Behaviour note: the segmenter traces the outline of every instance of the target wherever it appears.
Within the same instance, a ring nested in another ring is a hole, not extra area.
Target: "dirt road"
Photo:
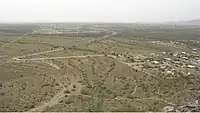
[[[58,48],[60,49],[56,49],[42,52],[35,53],[21,56],[17,56],[17,58],[22,58],[32,56],[43,54],[54,52],[61,51],[65,49],[63,48]]]
[[[57,57],[53,57],[39,58],[26,59],[22,59],[15,57],[13,57],[12,60],[19,61],[30,61],[43,60],[47,60],[60,59],[74,58],[80,58],[93,57],[97,57],[106,56],[104,55],[84,55],[82,56],[71,56]]]

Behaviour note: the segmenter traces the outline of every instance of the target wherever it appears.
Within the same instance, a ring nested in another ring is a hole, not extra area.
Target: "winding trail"
[[[6,47],[21,39],[25,37],[22,37],[26,35],[25,33],[23,36],[19,37],[18,38],[13,40],[10,42],[5,44],[0,47],[0,51],[1,51]],[[7,57],[8,59],[9,55],[2,55],[4,56],[0,56],[0,58]]]
[[[5,44],[0,47],[0,51],[9,45],[12,44],[17,41],[23,38],[25,38],[23,37],[25,36],[29,33],[25,33],[24,35],[23,33],[23,36],[19,37],[15,39],[10,42]]]
[[[118,33],[114,31],[110,31],[113,33],[109,35],[106,35],[102,37],[95,39],[92,40],[87,43],[86,45],[89,45],[90,44],[99,42],[111,36],[117,35]],[[108,31],[106,28],[105,31]]]
[[[59,92],[55,95],[54,96],[51,100],[46,103],[43,103],[39,105],[32,109],[28,110],[28,112],[40,112],[44,111],[46,107],[51,107],[57,104],[61,99],[62,98],[65,96],[64,92],[66,89],[67,88],[62,88],[64,89],[60,92]]]
[[[16,39],[12,40],[12,41],[1,46],[0,49],[1,50],[8,46],[8,45],[12,44],[17,41],[23,38],[24,37],[19,37]],[[25,35],[24,34],[24,36],[25,36]]]
[[[40,112],[45,110],[46,107],[50,107],[56,105],[60,100],[60,99],[64,97],[66,95],[64,93],[66,89],[64,85],[62,83],[57,77],[53,76],[54,78],[57,82],[63,89],[52,97],[50,101],[49,99],[49,101],[45,103],[41,103],[41,104],[32,109],[28,110],[28,112],[31,112],[40,111]],[[61,68],[55,64],[54,65],[52,61],[49,62],[45,61],[44,63],[48,64],[54,68],[58,70]]]
[[[71,85],[70,85],[66,88],[62,82],[57,77],[53,76],[53,77],[56,81],[63,89],[52,97],[48,102],[44,102],[38,105],[34,108],[27,111],[28,112],[43,112],[47,107],[51,107],[59,103],[60,100],[66,95],[74,95],[74,93],[77,94],[75,93],[79,94],[81,90],[81,87],[77,87],[80,89],[78,90],[77,91],[73,93],[65,94],[65,91],[71,89],[69,88],[73,87],[72,85],[77,83],[72,83],[71,81]],[[49,64],[49,65],[58,70],[61,68],[57,65],[52,62],[54,61],[47,62],[49,61],[43,61],[43,63]]]

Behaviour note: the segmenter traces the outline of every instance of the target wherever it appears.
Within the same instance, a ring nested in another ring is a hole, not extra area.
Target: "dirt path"
[[[22,39],[24,37],[19,37],[16,39],[12,40],[12,41],[1,46],[0,49],[1,50],[8,46],[8,45],[12,44],[18,40]]]
[[[27,35],[27,33],[25,34],[22,35],[24,36],[18,37],[18,38],[13,40],[10,42],[5,44],[0,47],[0,51],[6,47],[7,46],[14,43],[15,42],[23,38],[25,38],[23,37]]]
[[[47,60],[60,59],[73,58],[81,58],[94,57],[100,57],[105,55],[84,55],[82,56],[72,56],[58,57],[53,57],[39,58],[26,59],[22,59],[15,57],[13,57],[12,60],[19,61],[29,61],[42,60]]]
[[[59,85],[60,86],[63,88],[60,92],[56,93],[48,102],[43,102],[35,107],[35,108],[29,110],[26,112],[32,112],[36,111],[43,112],[41,111],[45,110],[46,107],[50,107],[56,105],[65,95],[65,93],[64,93],[67,89],[64,85],[60,80],[60,79],[55,76],[52,76],[56,81]],[[61,68],[57,65],[52,62],[54,61],[44,61],[39,63],[45,63],[49,65],[58,70]],[[26,62],[24,61],[19,61],[22,62]],[[15,61],[14,61],[14,62],[18,63]],[[10,63],[12,63],[11,61]]]
[[[61,98],[62,98],[66,95],[64,93],[66,89],[64,85],[62,83],[58,78],[54,76],[54,78],[57,82],[63,89],[52,97],[50,101],[49,99],[49,101],[45,103],[41,103],[41,104],[32,109],[28,110],[28,112],[40,111],[41,113],[46,107],[50,107],[53,106],[59,102]],[[55,64],[51,61],[49,62],[45,61],[43,62],[52,66],[52,67],[58,70],[61,68]]]
[[[90,41],[86,44],[88,46],[90,44],[99,42],[111,36],[117,35],[118,33],[114,31],[110,31],[112,32],[112,34],[103,36],[96,39],[94,39]],[[108,31],[106,28],[105,31]]]
[[[108,55],[108,57],[110,57],[114,59],[123,64],[125,64],[132,68],[133,68],[139,71],[144,73],[149,76],[153,77],[157,79],[158,79],[162,80],[161,79],[159,76],[155,75],[153,75],[150,73],[145,72],[141,70],[140,69],[133,66],[132,67],[132,63],[128,63],[123,61],[119,59],[115,56],[111,55]]]
[[[40,112],[44,111],[46,107],[50,107],[56,105],[60,100],[62,98],[65,96],[64,91],[67,89],[65,88],[60,92],[59,92],[55,95],[54,96],[51,100],[46,103],[41,103],[43,104],[39,105],[32,109],[28,110],[28,112],[36,112],[34,111]]]
[[[138,99],[132,99],[120,96],[118,96],[112,99],[108,98],[102,98],[96,97],[89,95],[79,94],[79,95],[91,98],[98,99],[102,99],[108,101],[118,100],[119,101],[131,101],[129,102],[133,101],[137,101],[150,100],[157,100],[161,102],[166,103],[166,104],[175,106],[178,105],[173,103],[166,101],[168,100],[165,100],[155,97],[142,98]]]
[[[66,95],[73,95],[80,94],[81,89],[82,85],[78,83],[74,82],[76,83],[71,82],[69,86],[66,88],[62,83],[59,78],[58,78],[54,76],[53,77],[59,84],[63,89],[52,97],[48,102],[42,103],[35,107],[35,108],[28,110],[28,112],[40,112],[44,111],[47,107],[51,107],[59,103],[60,100]],[[50,65],[54,68],[58,70],[61,68],[57,65],[52,62],[54,61],[42,61],[45,63]],[[70,94],[65,94],[66,89],[67,90],[69,90],[73,89],[74,85],[76,86],[75,88],[77,89],[73,92],[68,93]]]
[[[48,61],[42,61],[45,63],[53,67],[58,70],[61,68],[57,65],[55,64],[54,64],[52,60]]]
[[[65,95],[71,96],[69,95],[80,95],[81,87],[81,85],[77,83],[71,83],[72,84],[67,87],[68,88],[63,87],[65,88],[60,92],[55,95],[54,96],[51,100],[45,103],[43,103],[39,105],[32,109],[28,110],[28,112],[43,112],[47,107],[51,107],[59,103]],[[73,86],[74,84],[79,87],[76,88],[76,91],[72,92],[68,93],[70,94],[65,94],[66,89],[67,90],[70,90]]]
[[[35,111],[40,112],[44,111],[47,107],[51,107],[59,103],[60,100],[66,95],[81,95],[80,93],[82,85],[78,83],[77,84],[75,78],[74,79],[75,81],[71,81],[71,85],[70,85],[67,87],[64,86],[60,80],[60,79],[54,76],[54,77],[59,84],[63,89],[52,97],[48,102],[44,102],[35,107],[35,108],[28,110],[28,112],[33,112]],[[27,61],[44,60],[58,59],[69,58],[83,58],[90,57],[105,56],[103,55],[85,55],[81,56],[74,56],[58,57],[41,58],[26,59],[12,58],[18,61]],[[131,64],[132,63],[127,63],[119,59],[115,56],[111,55],[107,55],[107,56],[112,58],[120,62],[121,63],[125,64],[133,68]],[[61,68],[57,65],[52,62],[54,61],[47,62],[49,61],[42,61],[47,64],[58,70]],[[168,101],[151,97],[153,98],[147,98],[139,99],[137,100],[142,100],[151,99],[155,100],[155,99],[169,104],[173,104],[169,102]],[[65,94],[65,91],[73,89],[74,85],[76,85],[76,90],[73,92],[68,93],[70,94]],[[117,97],[114,99],[119,100],[133,100],[123,97]],[[134,93],[133,91],[133,95],[136,92],[137,88],[136,86]],[[86,96],[94,98],[96,98],[89,95],[84,95]],[[110,100],[112,99],[107,99]]]
[[[18,38],[13,40],[10,42],[5,44],[0,47],[0,51],[1,51],[6,47],[21,39],[24,37],[18,37]],[[2,55],[4,56],[0,56],[0,58],[7,57],[8,59],[8,55]],[[22,35],[25,36],[27,34]]]
[[[1,58],[8,57],[8,55],[3,55],[1,56],[0,57]]]
[[[61,51],[65,49],[63,48],[58,48],[60,49],[56,49],[42,52],[35,53],[21,56],[17,56],[16,58],[22,58],[32,56],[43,54],[54,52]]]

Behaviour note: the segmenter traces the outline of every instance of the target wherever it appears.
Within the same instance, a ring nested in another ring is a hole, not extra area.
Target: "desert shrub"
[[[91,104],[88,109],[89,112],[102,112],[103,110],[103,102],[104,104],[103,99],[102,99],[98,100],[98,101]]]
[[[64,93],[67,94],[71,92],[69,90],[65,90]]]
[[[127,98],[132,99],[134,99],[134,96],[132,95],[128,95]]]
[[[40,86],[42,87],[42,88],[47,86],[51,86],[51,84],[50,83],[46,83]]]
[[[33,104],[29,105],[28,106],[27,104],[23,107],[27,109],[35,108],[35,106]]]
[[[76,91],[76,89],[71,89],[72,91]]]
[[[76,88],[76,85],[74,83],[73,88]]]
[[[65,100],[65,104],[70,104],[74,101],[70,99],[69,99],[67,100]]]
[[[63,103],[65,101],[61,100],[60,99],[59,103]]]
[[[134,112],[139,111],[134,107],[129,105],[127,106],[123,106],[114,110],[113,112],[133,112],[136,111]]]
[[[6,94],[4,92],[0,92],[0,95],[3,96]]]
[[[58,82],[57,84],[56,82],[56,86],[59,86]]]
[[[92,85],[88,84],[85,86],[88,88],[92,88]]]
[[[88,95],[89,95],[90,92],[86,89],[82,89],[81,92],[81,94]]]

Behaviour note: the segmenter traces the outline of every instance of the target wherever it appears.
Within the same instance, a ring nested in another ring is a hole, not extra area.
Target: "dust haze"
[[[174,21],[178,21],[196,19],[200,18],[200,9],[199,4],[200,6],[200,1],[198,0],[150,0],[152,1],[146,0],[94,0],[41,0],[20,0],[16,1],[10,0],[1,0],[0,9],[0,21],[3,22],[157,22]]]

